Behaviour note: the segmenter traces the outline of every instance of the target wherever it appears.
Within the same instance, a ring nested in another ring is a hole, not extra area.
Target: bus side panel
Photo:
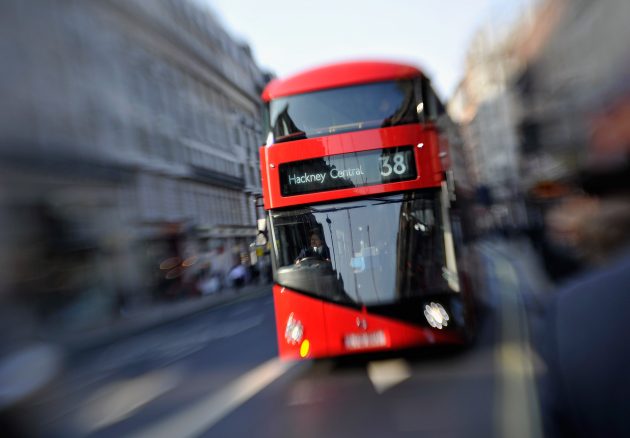
[[[278,285],[274,285],[273,289],[277,337],[279,356],[284,359],[297,359],[323,357],[328,355],[328,351],[324,313],[324,305],[322,301],[297,293]],[[292,316],[293,321],[301,323],[303,330],[303,338],[298,342],[291,342],[286,339],[285,334],[287,323]],[[301,344],[308,340],[308,349]]]

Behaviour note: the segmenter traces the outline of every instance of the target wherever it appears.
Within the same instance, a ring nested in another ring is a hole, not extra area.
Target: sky
[[[431,78],[438,92],[445,98],[449,98],[463,75],[466,51],[475,32],[483,25],[506,22],[518,14],[525,4],[531,4],[534,0],[415,0],[320,0],[307,2],[296,0],[197,0],[209,5],[231,35],[249,44],[259,65],[281,77],[318,65],[341,60],[358,59],[386,59],[408,62],[418,66]]]

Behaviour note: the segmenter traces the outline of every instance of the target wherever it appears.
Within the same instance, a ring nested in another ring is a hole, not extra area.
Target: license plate
[[[346,349],[352,350],[369,348],[386,346],[386,337],[384,331],[376,331],[376,332],[356,334],[350,334],[345,336],[344,341]]]

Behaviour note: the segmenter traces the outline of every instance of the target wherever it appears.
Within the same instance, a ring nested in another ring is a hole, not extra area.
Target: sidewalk
[[[205,310],[235,302],[247,300],[266,295],[271,295],[272,284],[261,285],[253,284],[245,286],[239,290],[229,289],[209,295],[197,298],[192,298],[180,301],[160,303],[127,313],[108,325],[80,333],[74,333],[70,335],[60,336],[53,335],[50,340],[58,344],[72,353],[76,353],[90,349],[99,347],[142,332],[157,326],[175,321]]]

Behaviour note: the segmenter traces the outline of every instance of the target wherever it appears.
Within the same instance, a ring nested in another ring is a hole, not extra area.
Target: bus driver
[[[310,246],[301,250],[295,261],[296,264],[299,264],[303,259],[310,258],[315,258],[326,261],[330,261],[330,252],[327,246],[325,246],[321,237],[319,233],[315,231],[310,234]]]

